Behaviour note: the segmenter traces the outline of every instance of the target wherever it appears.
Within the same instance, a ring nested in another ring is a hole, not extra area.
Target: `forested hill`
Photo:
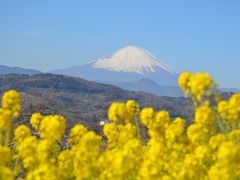
[[[114,101],[125,101],[129,99],[133,99],[139,103],[141,107],[146,107],[150,106],[155,108],[155,110],[168,110],[173,118],[179,116],[185,118],[191,117],[192,112],[190,102],[190,100],[183,98],[161,97],[154,95],[141,92],[135,92],[127,91],[117,87],[85,80],[84,79],[65,76],[61,75],[45,74],[37,74],[32,76],[26,75],[8,74],[6,75],[0,75],[0,89],[1,95],[5,90],[14,89],[21,93],[23,107],[21,121],[28,121],[31,113],[36,112],[40,112],[44,114],[55,114],[55,113],[63,115],[68,119],[68,127],[70,127],[74,124],[81,122],[91,129],[99,130],[99,121],[107,119],[107,110],[110,104]]]

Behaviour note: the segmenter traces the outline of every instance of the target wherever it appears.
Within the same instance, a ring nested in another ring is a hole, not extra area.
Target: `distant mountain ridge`
[[[139,92],[145,92],[162,96],[180,97],[184,95],[182,90],[180,89],[182,88],[171,86],[163,86],[159,85],[153,81],[149,79],[145,78],[143,78],[139,80],[131,83],[118,82],[112,83],[108,83],[115,85],[124,89]]]
[[[34,69],[27,69],[19,67],[11,67],[3,65],[0,65],[0,74],[12,74],[10,73],[17,74],[25,74],[32,75],[37,74],[42,72]]]

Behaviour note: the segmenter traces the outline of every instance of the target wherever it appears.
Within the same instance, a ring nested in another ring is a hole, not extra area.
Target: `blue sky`
[[[101,57],[127,45],[135,45],[145,48],[164,61],[172,66],[179,71],[206,71],[210,73],[222,87],[236,87],[240,88],[240,17],[240,1],[236,0],[131,0],[46,0],[38,0],[34,1],[30,0],[2,0],[0,3],[0,64],[12,66],[21,66],[27,68],[34,68],[45,71],[77,65],[83,64],[96,58]]]

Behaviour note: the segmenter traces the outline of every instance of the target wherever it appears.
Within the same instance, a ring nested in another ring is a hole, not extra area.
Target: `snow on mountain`
[[[154,72],[159,68],[160,68],[172,74],[177,73],[170,66],[159,60],[153,55],[148,51],[142,48],[141,48],[134,46],[128,46],[126,47],[121,49],[117,51],[109,56],[102,58],[98,59],[93,65],[94,68],[104,69],[112,71],[123,72],[133,72],[143,74],[149,72]]]
[[[96,60],[87,64],[53,71],[51,73],[67,75],[72,76],[79,77],[99,82],[134,82],[138,80],[143,78],[147,78],[161,85],[166,86],[177,86],[177,80],[178,74],[172,67],[161,61],[145,49],[133,46],[127,46],[105,57]]]

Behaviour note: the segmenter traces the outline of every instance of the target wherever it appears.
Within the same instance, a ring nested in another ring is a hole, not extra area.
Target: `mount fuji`
[[[52,71],[49,73],[66,75],[70,76],[79,77],[89,80],[107,83],[115,85],[119,83],[135,83],[141,79],[145,79],[145,83],[148,79],[150,81],[155,83],[162,86],[167,86],[176,87],[177,83],[178,73],[169,65],[160,60],[148,51],[142,48],[134,46],[127,46],[109,55],[102,58],[97,59],[84,65],[74,66],[69,68]],[[146,92],[147,87],[143,88],[145,89],[137,88],[137,90]]]

